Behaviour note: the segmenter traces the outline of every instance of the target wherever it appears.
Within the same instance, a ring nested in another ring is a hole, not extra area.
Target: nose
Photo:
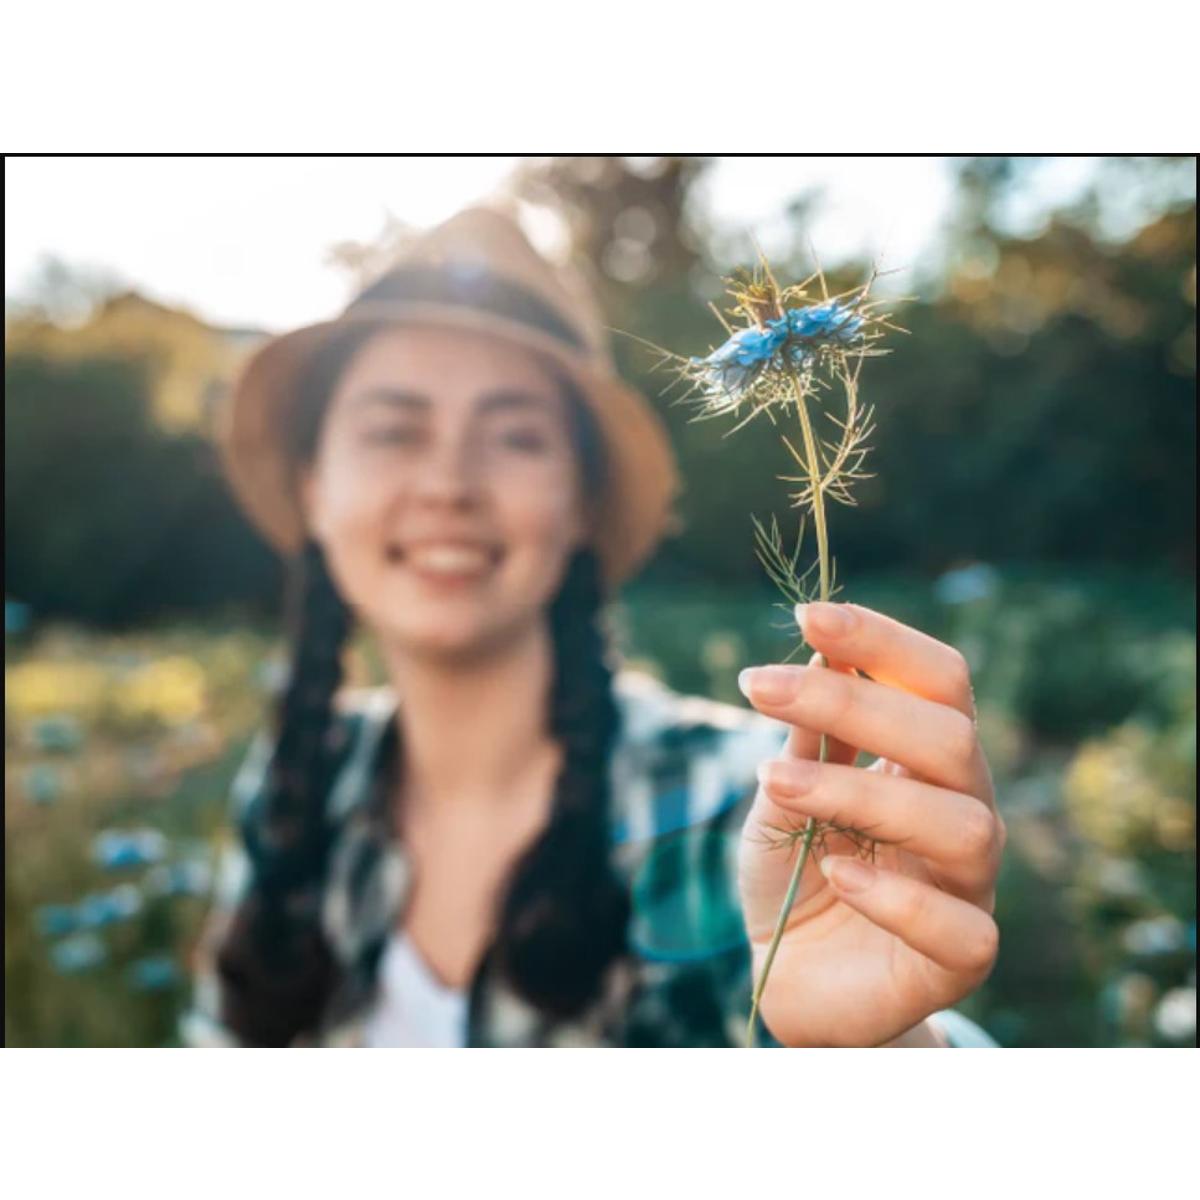
[[[481,496],[480,476],[469,439],[457,437],[437,439],[413,466],[412,494],[417,500],[432,505],[457,509],[468,509],[478,504]]]

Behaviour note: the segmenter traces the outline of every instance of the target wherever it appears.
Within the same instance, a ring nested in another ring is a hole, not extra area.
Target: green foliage
[[[196,435],[164,437],[148,418],[148,388],[143,367],[137,360],[113,358],[66,361],[23,354],[8,357],[5,369],[5,568],[7,593],[29,603],[38,617],[68,616],[104,624],[122,624],[169,612],[202,612],[233,603],[270,608],[277,603],[279,583],[275,562],[236,511],[217,470],[211,443]]]

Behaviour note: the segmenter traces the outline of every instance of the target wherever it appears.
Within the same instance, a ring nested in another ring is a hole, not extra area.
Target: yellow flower
[[[154,661],[135,671],[117,687],[115,699],[117,709],[125,717],[135,719],[153,719],[169,725],[183,724],[197,718],[206,710],[206,676],[195,660],[182,656],[172,656]]]
[[[1132,723],[1117,728],[1102,739],[1085,742],[1076,754],[1064,777],[1064,793],[1068,812],[1081,834],[1112,852],[1126,852],[1150,845],[1169,850],[1183,850],[1193,842],[1195,824],[1194,807],[1172,790],[1163,777],[1160,749],[1150,730]]]
[[[106,673],[98,666],[80,662],[41,660],[31,660],[5,670],[6,701],[15,715],[23,717],[38,717],[56,713],[80,714],[93,711],[102,703],[107,684]]]

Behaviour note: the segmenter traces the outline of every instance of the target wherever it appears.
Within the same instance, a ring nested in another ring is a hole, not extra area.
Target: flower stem
[[[754,991],[746,1035],[746,1047],[753,1048],[755,1023],[761,999],[773,961],[791,910],[803,871],[809,856],[815,831],[815,821],[809,817],[804,828],[800,852],[787,889],[760,978]]]
[[[818,546],[821,601],[828,601],[830,593],[830,566],[820,460],[803,390],[794,370],[789,368],[788,373],[795,393],[797,410],[802,429],[812,497],[812,506]],[[809,816],[804,827],[800,851],[787,888],[761,974],[754,989],[746,1036],[746,1048],[753,1048],[756,1017],[771,968],[798,890],[800,881],[809,857],[816,830],[816,821]],[[825,762],[827,757],[827,738],[821,734],[818,761]]]
[[[830,561],[821,464],[803,390],[793,368],[788,371],[796,396],[797,409],[801,424],[812,493],[812,504],[818,547],[820,574],[820,601],[829,601],[831,587],[830,576]]]

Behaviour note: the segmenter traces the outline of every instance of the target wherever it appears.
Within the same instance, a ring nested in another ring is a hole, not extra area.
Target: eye
[[[421,430],[414,426],[389,426],[365,431],[364,439],[368,444],[377,445],[413,445],[418,443],[423,435]]]
[[[505,446],[525,453],[540,453],[548,447],[548,440],[542,431],[532,428],[515,428],[504,431],[500,434],[500,439]]]

